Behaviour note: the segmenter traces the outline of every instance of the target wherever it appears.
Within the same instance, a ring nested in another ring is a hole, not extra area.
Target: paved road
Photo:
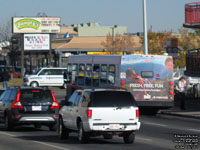
[[[174,117],[175,116],[158,115],[156,116],[140,116],[140,120],[142,123],[140,131],[137,132],[135,142],[134,144],[124,144],[122,138],[115,137],[111,140],[104,140],[103,137],[99,137],[91,138],[91,141],[87,144],[79,144],[76,133],[70,134],[69,140],[61,140],[57,137],[57,133],[54,131],[49,131],[47,127],[43,127],[40,129],[36,129],[32,126],[28,126],[16,127],[14,131],[3,131],[3,124],[0,124],[0,150],[55,150],[99,150],[119,150],[175,150],[178,148],[183,149],[184,147],[179,146],[200,146],[200,143],[197,142],[200,141],[200,120],[194,119]],[[62,92],[57,92],[55,97],[60,97],[62,100]],[[193,147],[195,150],[200,149],[200,147]],[[187,149],[191,149],[190,147],[184,148]]]
[[[118,149],[120,150],[124,149],[131,150],[135,149],[138,150],[175,150],[175,146],[179,145],[183,145],[183,143],[177,143],[178,141],[183,140],[189,140],[193,139],[193,147],[196,143],[199,147],[199,143],[194,141],[200,140],[200,129],[199,127],[200,121],[196,120],[188,119],[182,119],[171,117],[159,115],[154,117],[150,116],[141,116],[140,121],[141,119],[142,124],[141,129],[136,135],[136,139],[134,144],[124,144],[122,138],[115,137],[111,140],[105,140],[101,137],[91,138],[91,141],[87,144],[82,145],[78,142],[76,133],[71,133],[69,140],[61,140],[57,137],[57,133],[54,131],[48,131],[48,127],[43,127],[40,129],[36,129],[32,126],[15,127],[15,131],[4,131],[2,123],[0,125],[0,149],[3,150],[36,150],[34,149],[41,150],[87,150],[103,150],[114,150]],[[190,141],[188,144],[192,144]]]

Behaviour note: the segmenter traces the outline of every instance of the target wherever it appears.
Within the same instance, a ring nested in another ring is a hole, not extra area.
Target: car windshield
[[[32,89],[31,89],[27,89],[29,90],[22,90],[21,92],[20,101],[23,103],[41,103],[48,102],[52,103],[53,100],[51,94],[49,90]]]
[[[37,75],[38,73],[41,69],[37,69],[33,74],[33,75]]]
[[[136,106],[136,103],[131,93],[122,91],[95,91],[97,92],[93,92],[90,96],[90,100],[91,99],[89,103],[89,107],[123,107]]]

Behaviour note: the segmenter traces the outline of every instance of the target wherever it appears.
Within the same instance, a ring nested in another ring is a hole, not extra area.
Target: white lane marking
[[[62,150],[71,150],[69,149],[68,149],[61,147],[50,144],[49,144],[42,142],[31,140],[33,142],[44,145],[51,147],[52,147]],[[1,134],[13,137],[17,137],[17,135],[6,133],[8,132],[0,132],[0,134]]]
[[[152,139],[139,137],[136,137],[136,139],[148,141],[152,141]]]
[[[150,125],[159,126],[166,127],[168,125],[154,123],[148,122],[142,122],[142,123]]]
[[[196,132],[200,132],[200,130],[196,129],[191,129],[193,128],[189,129],[188,130]]]
[[[42,142],[37,141],[33,141],[33,142],[44,145],[51,147],[52,147],[63,150],[71,150],[69,149],[57,146],[50,144],[49,144]]]
[[[0,134],[2,134],[7,135],[12,137],[16,137],[16,135],[7,133],[8,132],[0,132]]]

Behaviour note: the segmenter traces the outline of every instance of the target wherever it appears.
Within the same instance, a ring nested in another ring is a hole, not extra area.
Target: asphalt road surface
[[[42,127],[37,129],[32,126],[22,126],[16,127],[14,131],[4,131],[3,124],[0,124],[0,150],[94,150],[92,149],[99,150],[127,150],[166,150],[189,149],[200,150],[200,120],[161,115],[155,116],[140,116],[141,128],[136,134],[135,144],[124,144],[122,138],[114,136],[112,140],[105,140],[101,136],[93,138],[86,144],[79,144],[76,133],[70,134],[69,140],[60,140],[57,135],[56,131],[49,131],[47,127]],[[61,100],[64,92],[59,92],[55,92],[56,97],[59,97]]]

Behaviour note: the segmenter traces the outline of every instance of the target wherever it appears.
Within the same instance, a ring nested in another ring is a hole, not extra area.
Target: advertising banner
[[[59,33],[60,31],[60,18],[56,17],[13,17],[13,33]]]
[[[50,50],[50,38],[49,34],[24,34],[24,50]]]
[[[168,56],[164,56],[158,55],[141,57],[141,55],[130,55],[126,56],[123,56],[122,59],[121,72],[120,77],[126,84],[126,88],[133,92],[134,98],[137,100],[165,100],[169,99],[169,94],[170,90],[169,88],[170,84],[173,80],[173,61],[172,57]]]

